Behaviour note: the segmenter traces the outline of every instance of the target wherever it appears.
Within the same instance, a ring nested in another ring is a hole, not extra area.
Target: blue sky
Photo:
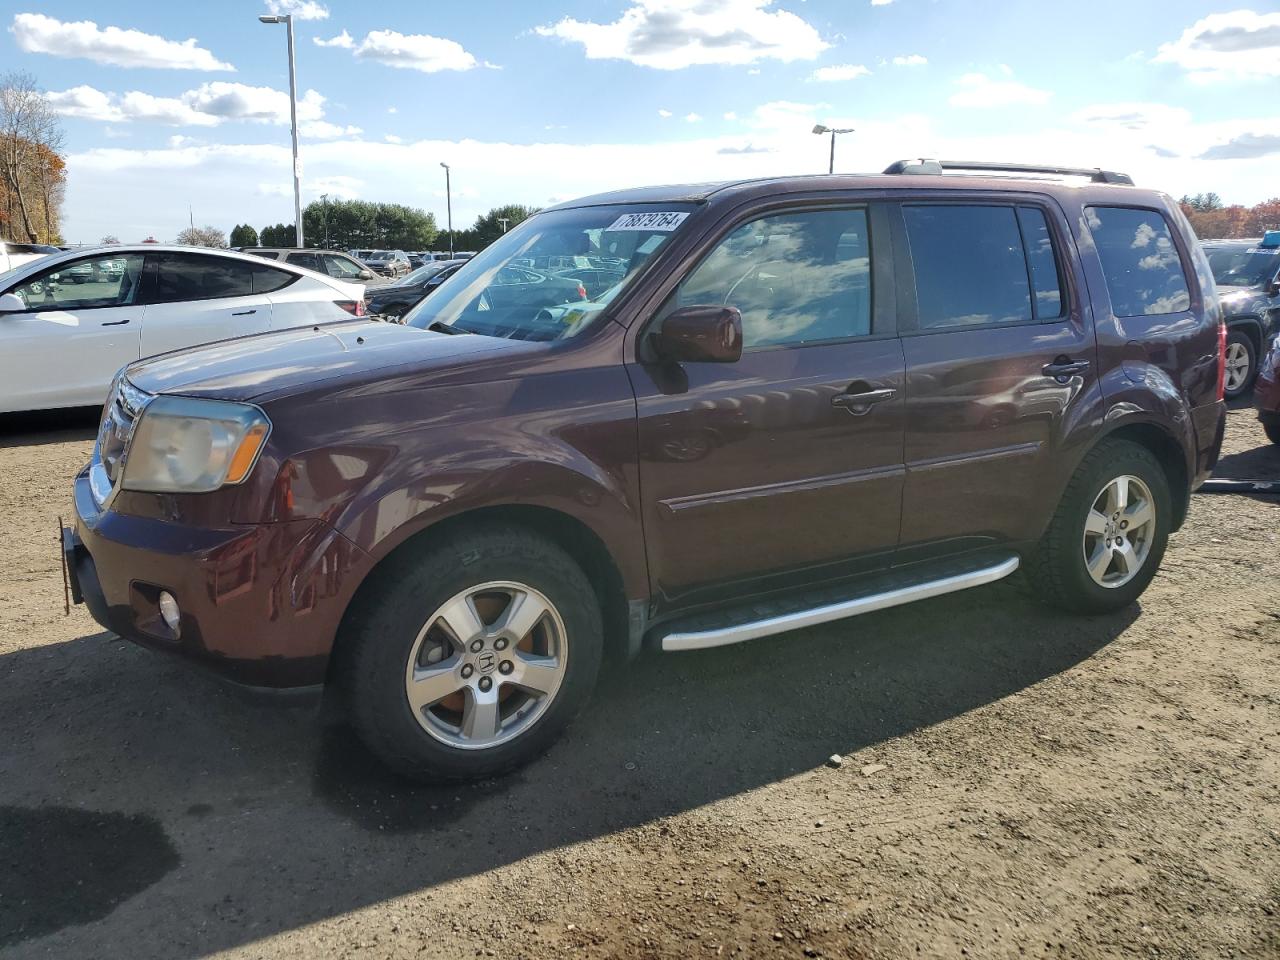
[[[929,0],[498,0],[354,3],[342,0],[220,0],[216,3],[5,1],[0,4],[0,65],[33,73],[64,115],[70,179],[65,215],[67,241],[92,242],[103,236],[171,238],[186,222],[189,203],[197,223],[262,225],[291,219],[285,29],[257,23],[268,8],[295,13],[305,202],[323,193],[424,205],[444,221],[441,160],[453,164],[455,225],[505,201],[539,205],[620,185],[823,171],[828,143],[809,132],[815,121],[857,128],[840,141],[837,168],[876,171],[895,158],[926,155],[1108,166],[1172,193],[1214,190],[1229,200],[1251,203],[1280,193],[1280,5],[1270,2],[1212,4],[1188,0],[977,4]]]

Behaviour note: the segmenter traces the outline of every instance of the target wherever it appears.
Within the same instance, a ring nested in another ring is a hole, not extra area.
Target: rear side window
[[[257,266],[228,258],[181,254],[157,254],[155,302],[174,302],[248,296],[252,294],[252,272]]]
[[[252,289],[254,294],[264,294],[274,292],[284,288],[299,278],[297,274],[267,266],[252,265]]]
[[[738,308],[742,314],[745,348],[837,340],[870,335],[872,310],[869,229],[866,209],[850,209],[795,212],[765,217],[747,223],[732,232],[694,269],[677,290],[674,305],[723,304]]]
[[[1087,207],[1087,220],[1105,276],[1114,315],[1122,317],[1169,314],[1188,310],[1190,305],[1189,289],[1183,266],[1165,218],[1156,211],[1121,207]]]
[[[313,270],[322,273],[318,255],[309,253],[290,253],[287,258],[287,262],[294,265]]]
[[[1061,277],[1050,230],[1043,211],[1032,207],[1018,207],[1018,214],[1034,295],[1033,306],[1037,320],[1059,319],[1063,313],[1063,301]]]
[[[919,328],[926,330],[1025,322],[1033,319],[1028,266],[1017,216],[1013,206],[948,205],[906,206],[903,211],[916,281]]]

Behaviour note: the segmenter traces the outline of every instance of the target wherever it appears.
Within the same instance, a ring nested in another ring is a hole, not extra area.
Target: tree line
[[[1280,229],[1280,197],[1276,197],[1251,207],[1240,205],[1225,205],[1217,193],[1210,192],[1184,196],[1180,199],[1180,205],[1200,239],[1227,239],[1260,237],[1267,230]]]
[[[448,232],[440,229],[432,213],[400,204],[371,202],[362,200],[320,201],[311,202],[303,211],[304,242],[307,247],[344,250],[355,249],[443,250],[449,247]],[[176,242],[207,246],[263,247],[291,247],[296,245],[295,225],[278,223],[258,229],[249,224],[238,224],[231,230],[229,240],[213,227],[184,230]],[[453,232],[453,250],[458,251],[482,249],[509,229],[536,212],[537,208],[516,204],[495,207],[477,218],[471,227]]]
[[[66,169],[62,154],[63,136],[58,118],[32,75],[22,72],[9,72],[0,77],[0,237],[20,242],[61,243],[61,209],[65,193]]]

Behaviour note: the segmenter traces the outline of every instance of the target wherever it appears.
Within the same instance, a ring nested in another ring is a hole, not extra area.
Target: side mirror
[[[370,270],[366,268],[361,270],[358,275],[359,279],[364,280],[369,280],[373,279],[374,275]]]
[[[1280,278],[1273,280],[1268,284],[1266,292],[1268,297],[1275,297],[1280,296]]]
[[[0,314],[19,312],[23,312],[28,309],[26,304],[17,294],[7,293],[0,295]]]
[[[659,332],[654,335],[651,342],[656,353],[664,359],[680,362],[709,362],[732,363],[741,359],[743,340],[742,318],[738,308],[718,305],[691,305],[679,308],[666,317]]]

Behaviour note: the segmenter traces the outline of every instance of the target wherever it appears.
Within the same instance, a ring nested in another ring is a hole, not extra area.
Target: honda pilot
[[[117,375],[90,462],[75,480],[76,520],[62,538],[72,592],[105,628],[142,645],[187,657],[248,688],[335,696],[368,747],[392,768],[417,779],[495,776],[546,750],[589,698],[605,653],[682,652],[758,639],[1001,580],[1021,570],[1037,597],[1072,614],[1101,614],[1131,605],[1149,585],[1197,487],[1212,471],[1222,442],[1225,332],[1207,260],[1177,204],[1113,171],[910,160],[874,176],[814,176],[625,190],[562,204],[532,216],[467,263],[396,325],[357,320],[253,336],[134,362]],[[528,263],[562,256],[615,265],[614,283],[594,284],[510,279]]]

